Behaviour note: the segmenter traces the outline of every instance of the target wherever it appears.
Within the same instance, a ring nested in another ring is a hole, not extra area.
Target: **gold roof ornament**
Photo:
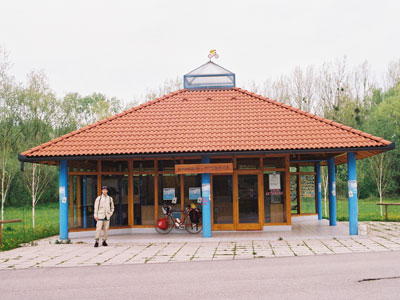
[[[210,50],[209,55],[208,53],[208,57],[210,60],[210,62],[213,57],[217,59],[219,58],[219,53],[218,55],[215,49],[214,50]]]

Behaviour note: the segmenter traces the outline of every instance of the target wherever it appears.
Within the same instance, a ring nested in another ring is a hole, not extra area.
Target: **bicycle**
[[[155,225],[155,228],[158,233],[165,234],[169,233],[174,227],[181,230],[186,229],[187,232],[194,234],[198,233],[202,231],[201,214],[200,210],[197,207],[193,208],[190,207],[186,208],[185,215],[182,222],[179,218],[175,218],[172,213],[172,207],[169,205],[162,205],[162,211],[164,215],[158,218]],[[198,213],[197,220],[192,220],[190,213],[193,209]],[[181,212],[180,210],[176,212]]]

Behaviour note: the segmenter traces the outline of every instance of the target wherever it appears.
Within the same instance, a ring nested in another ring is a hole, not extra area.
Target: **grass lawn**
[[[380,200],[376,198],[368,199],[359,199],[358,203],[359,213],[359,221],[385,221],[385,210],[383,206],[382,208],[383,215],[381,217],[380,210],[380,206],[375,204]],[[337,221],[348,221],[348,200],[341,198],[337,198]],[[302,213],[315,213],[315,200],[312,198],[302,199]],[[400,206],[389,206],[388,209],[388,221],[400,221]],[[326,207],[327,215],[325,215],[325,206],[324,199],[322,199],[322,214],[323,218],[328,218],[329,214],[329,200],[327,199]],[[390,203],[400,203],[400,198],[393,198],[389,199],[384,199],[383,202]]]
[[[59,232],[59,203],[52,203],[50,204],[39,204],[35,211],[35,229],[32,228],[32,211],[31,207],[19,207],[21,208],[9,207],[5,207],[5,220],[14,219],[22,219],[22,222],[18,223],[4,224],[3,229],[3,242],[1,246],[1,250],[6,250],[18,247],[18,244],[30,242],[34,240],[58,234]]]

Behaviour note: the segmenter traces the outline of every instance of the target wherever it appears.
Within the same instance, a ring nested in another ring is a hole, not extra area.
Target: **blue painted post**
[[[348,152],[347,155],[348,179],[348,190],[349,212],[349,231],[350,235],[358,235],[358,210],[357,187],[356,163],[355,152]]]
[[[322,220],[322,207],[321,188],[321,171],[320,162],[318,162],[315,164],[316,176],[316,189],[317,195],[316,193],[317,201],[317,206],[318,220]]]
[[[59,167],[59,222],[60,240],[68,239],[68,168],[66,160],[61,160]]]
[[[328,178],[329,198],[329,220],[330,226],[336,226],[336,190],[335,169],[335,163],[334,158],[330,158],[329,160],[328,158]]]
[[[87,194],[86,179],[86,175],[84,175],[83,178],[83,228],[87,228],[87,197],[86,192]]]
[[[202,197],[203,201],[202,206],[202,212],[203,232],[203,237],[211,237],[211,211],[210,190],[210,175],[209,173],[205,173],[203,174],[202,175]],[[210,163],[210,157],[207,156],[202,158],[202,163]]]

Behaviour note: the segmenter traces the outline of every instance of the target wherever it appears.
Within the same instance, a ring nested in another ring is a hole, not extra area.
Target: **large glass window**
[[[265,223],[282,223],[286,222],[285,196],[285,172],[264,172],[264,205]]]
[[[128,225],[128,175],[102,175],[102,186],[107,184],[108,188],[108,195],[113,198],[114,206],[114,213],[110,221],[110,226],[115,226]]]
[[[153,225],[154,223],[154,175],[134,175],[134,225]]]
[[[174,211],[180,211],[181,206],[180,187],[180,182],[179,175],[171,174],[160,174],[158,181],[158,216],[162,215],[161,205],[166,204],[171,205]],[[180,216],[180,214],[176,212],[175,216]],[[175,204],[172,202],[176,202]]]
[[[88,228],[95,227],[94,212],[94,202],[97,196],[97,176],[89,176],[85,175],[83,176],[69,176],[69,187],[68,185],[69,193],[69,228]]]
[[[232,182],[232,175],[213,175],[213,220],[214,224],[233,224],[233,205]]]

